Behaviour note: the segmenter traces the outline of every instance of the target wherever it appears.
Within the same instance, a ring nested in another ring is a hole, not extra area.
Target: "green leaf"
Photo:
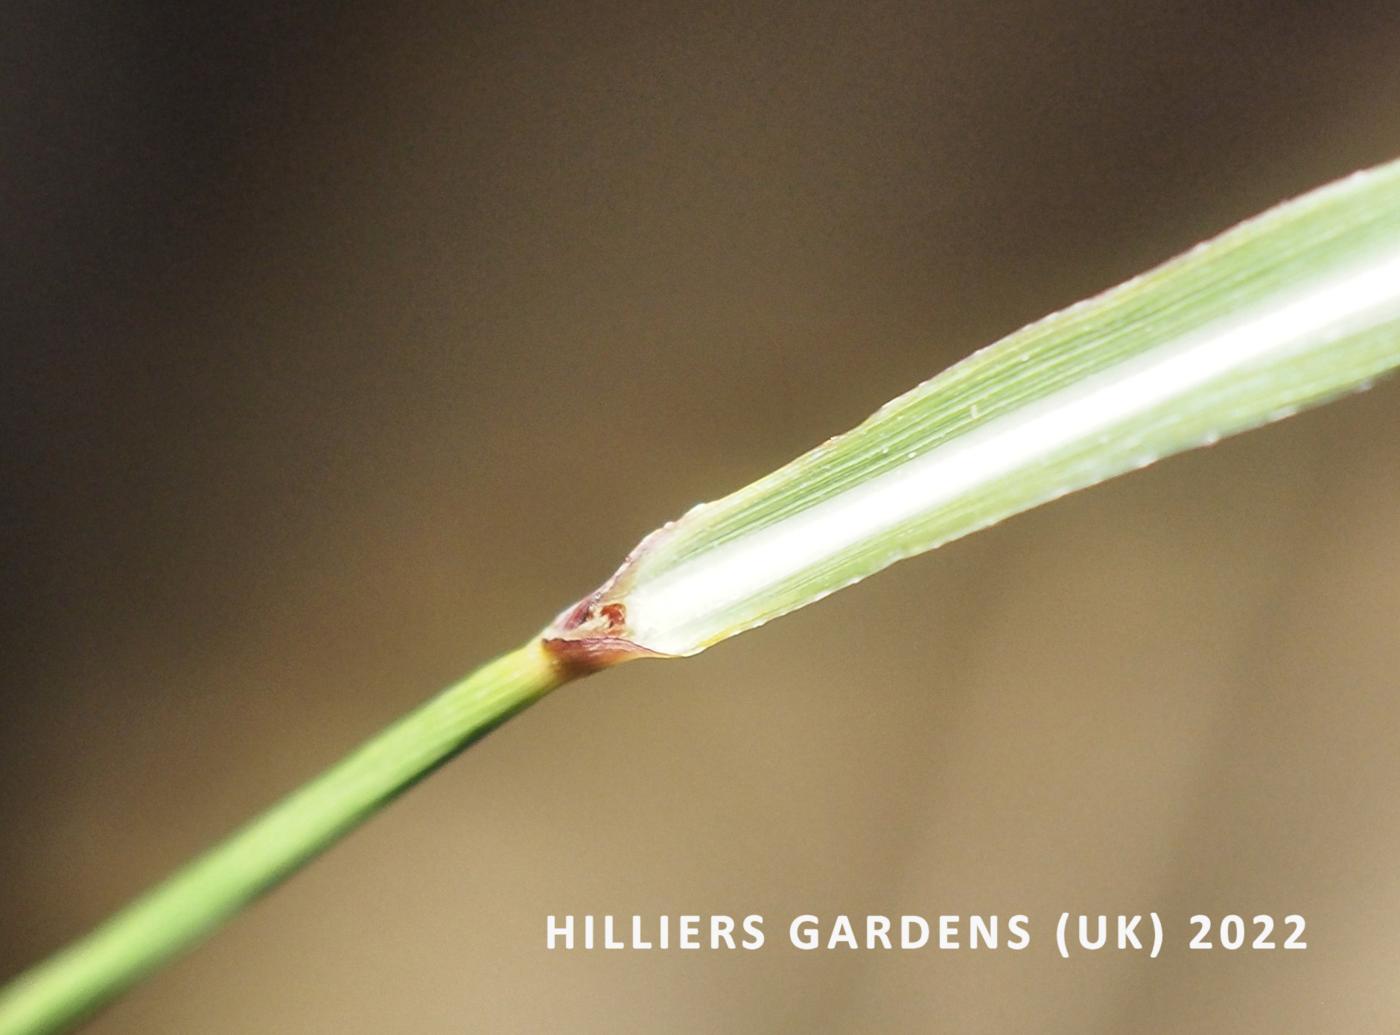
[[[862,424],[724,499],[700,505],[646,538],[607,583],[544,632],[556,649],[610,659],[638,654],[686,655],[801,607],[888,566],[1053,498],[1357,388],[1400,363],[1400,162],[1349,177],[1270,211],[1129,282],[1015,332],[886,405]]]

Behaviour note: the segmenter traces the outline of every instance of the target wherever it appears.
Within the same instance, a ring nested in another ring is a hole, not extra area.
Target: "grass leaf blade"
[[[610,581],[545,632],[561,644],[608,643],[617,652],[684,656],[812,602],[885,567],[1059,496],[1177,452],[1247,429],[1356,388],[1400,363],[1400,162],[1342,180],[1276,208],[1111,291],[1024,328],[896,399],[859,426],[730,496],[695,508],[645,540]]]

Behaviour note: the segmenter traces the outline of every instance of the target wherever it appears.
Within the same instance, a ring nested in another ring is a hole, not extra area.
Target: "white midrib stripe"
[[[1328,343],[1363,319],[1376,323],[1400,312],[1400,252],[1392,252],[1347,275],[1333,277],[1302,288],[1303,293],[1287,303],[1265,302],[1266,311],[1232,317],[1168,342],[998,418],[843,493],[700,555],[649,580],[642,571],[625,597],[630,636],[644,646],[669,653],[689,653],[723,630],[707,625],[731,607],[856,544],[892,530],[1009,473],[1034,464],[1075,443],[1110,431],[1119,423],[1191,392],[1257,361],[1283,357]],[[1290,284],[1280,291],[1301,290]]]

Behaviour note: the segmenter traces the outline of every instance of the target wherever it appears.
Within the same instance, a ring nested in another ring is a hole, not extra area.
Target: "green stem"
[[[0,1035],[33,1035],[60,1030],[100,1007],[167,960],[194,945],[249,902],[281,881],[380,809],[387,802],[487,732],[565,681],[570,673],[552,659],[538,640],[487,664],[409,714],[86,935],[0,990]]]

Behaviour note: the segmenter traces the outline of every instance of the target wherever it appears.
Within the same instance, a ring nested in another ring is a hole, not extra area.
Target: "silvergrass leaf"
[[[890,565],[1077,489],[1362,387],[1400,362],[1400,162],[1357,174],[1270,210],[1140,277],[1017,331],[887,404],[860,425],[725,498],[700,505],[647,537],[606,584],[564,614],[544,634],[558,651],[610,659],[638,655],[688,655],[837,591]]]

